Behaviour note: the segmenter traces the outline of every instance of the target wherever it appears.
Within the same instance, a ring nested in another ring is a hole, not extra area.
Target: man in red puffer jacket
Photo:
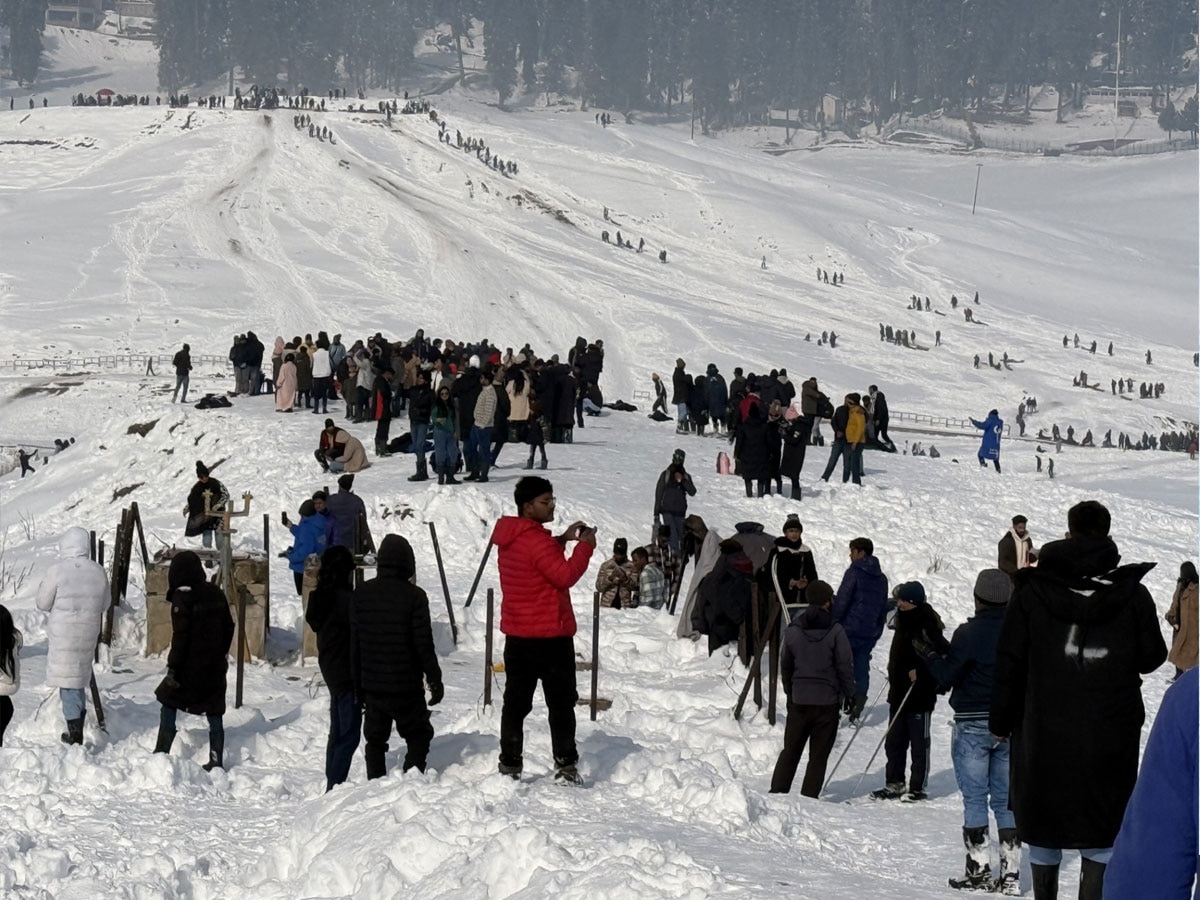
[[[523,764],[523,721],[530,711],[537,683],[541,680],[548,711],[557,781],[578,785],[574,708],[577,700],[573,638],[576,626],[569,590],[585,574],[596,543],[595,530],[577,521],[556,538],[543,526],[554,520],[555,500],[551,483],[542,477],[526,476],[517,483],[514,496],[519,515],[502,517],[496,524],[491,539],[497,548],[501,588],[501,630],[506,636],[504,659],[506,680],[501,717],[499,772],[519,780]],[[578,541],[569,559],[563,556],[564,547],[570,541]]]

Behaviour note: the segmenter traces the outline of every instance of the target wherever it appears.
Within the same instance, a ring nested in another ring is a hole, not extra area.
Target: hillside
[[[441,142],[430,118],[332,110],[311,115],[336,141],[311,140],[286,111],[43,107],[0,112],[0,362],[191,349],[224,358],[233,335],[251,328],[265,340],[324,329],[350,336],[431,334],[564,353],[578,334],[606,341],[605,399],[634,399],[682,356],[691,370],[786,367],[796,381],[815,374],[832,397],[878,383],[895,410],[963,418],[998,407],[1008,420],[1024,394],[1039,398],[1029,426],[1146,432],[1197,418],[1197,177],[1194,154],[1115,160],[959,155],[857,144],[772,155],[761,131],[690,140],[686,120],[598,126],[592,109],[497,109],[488,95],[457,87],[433,98],[449,126],[520,166],[511,179]],[[200,458],[237,494],[255,495],[238,547],[260,547],[262,513],[274,520],[330,480],[312,463],[318,417],[276,415],[266,397],[212,412],[170,403],[170,377],[80,364],[60,373],[0,367],[0,444],[78,441],[31,476],[0,475],[0,597],[26,636],[24,683],[1,757],[11,775],[0,813],[12,826],[0,846],[0,888],[38,896],[289,897],[356,896],[600,897],[953,896],[944,880],[961,869],[960,806],[949,761],[948,706],[935,712],[930,802],[899,807],[864,800],[882,781],[882,759],[859,781],[885,726],[886,707],[875,709],[821,802],[766,793],[783,732],[753,710],[738,724],[729,713],[746,672],[735,660],[674,637],[675,620],[654,610],[603,611],[600,688],[614,707],[578,729],[587,789],[574,794],[549,784],[550,747],[540,699],[527,724],[527,781],[519,786],[494,775],[499,709],[482,707],[484,603],[461,608],[495,518],[510,511],[519,451],[507,449],[490,484],[449,489],[407,484],[408,457],[379,461],[356,479],[375,534],[402,532],[416,549],[419,581],[429,591],[446,685],[427,775],[401,775],[394,743],[389,778],[367,785],[360,755],[344,788],[322,795],[329,697],[297,652],[300,613],[276,532],[271,547],[273,629],[266,657],[247,668],[246,706],[227,715],[227,772],[203,773],[204,721],[185,716],[172,758],[151,756],[164,660],[142,656],[145,627],[140,579],[98,677],[110,719],[107,736],[88,726],[89,751],[61,746],[58,702],[43,685],[46,634],[33,594],[63,528],[80,523],[110,542],[123,503],[139,502],[151,548],[186,543],[179,513]],[[652,485],[676,446],[685,449],[699,489],[691,507],[723,536],[745,519],[774,530],[798,511],[822,576],[837,586],[850,537],[870,535],[892,584],[920,578],[949,628],[971,615],[970,587],[1015,512],[1026,514],[1037,545],[1062,533],[1069,505],[1093,497],[1109,505],[1124,561],[1158,561],[1146,582],[1163,613],[1181,561],[1197,555],[1197,469],[1182,453],[1063,449],[1053,482],[1035,472],[1034,442],[1005,441],[1003,476],[977,468],[975,436],[894,432],[893,437],[936,443],[941,459],[868,453],[862,489],[819,483],[822,447],[809,452],[802,502],[744,499],[740,481],[713,473],[719,440],[679,437],[638,411],[590,419],[573,444],[548,447],[562,524],[579,518],[598,526],[600,550],[575,594],[581,656],[591,656],[590,585],[614,538],[648,539]],[[144,52],[74,35],[57,45],[53,71],[67,90],[152,90]],[[462,639],[453,647],[427,529],[436,525]],[[1160,400],[1128,400],[1107,390],[1117,375],[1168,385]],[[223,365],[199,365],[192,393],[233,388]],[[879,323],[916,330],[922,351],[878,341]],[[1149,722],[1171,675],[1166,666],[1145,679]],[[600,242],[602,228],[647,244],[641,255]],[[1008,371],[971,366],[990,351],[1019,361]],[[816,268],[845,273],[844,287],[816,283]],[[910,293],[931,297],[931,312],[906,310]],[[886,657],[887,635],[875,653],[873,695]],[[1103,392],[1071,387],[1082,368]],[[1061,346],[1075,332],[1097,355]],[[978,208],[970,213],[978,163],[982,163]],[[499,587],[492,562],[481,587]],[[98,46],[118,48],[106,69]],[[831,328],[838,346],[817,346]]]

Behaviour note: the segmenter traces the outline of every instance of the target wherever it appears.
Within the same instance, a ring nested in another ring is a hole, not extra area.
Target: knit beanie
[[[979,602],[991,606],[1003,606],[1008,603],[1012,592],[1012,582],[1008,574],[999,569],[993,568],[980,571],[977,577],[974,588],[974,596]]]
[[[923,585],[919,582],[914,581],[900,584],[893,591],[893,595],[897,601],[903,601],[918,607],[926,602],[926,595]]]
[[[196,471],[197,477],[203,478],[209,476],[209,468],[201,461],[197,461],[196,466]]]

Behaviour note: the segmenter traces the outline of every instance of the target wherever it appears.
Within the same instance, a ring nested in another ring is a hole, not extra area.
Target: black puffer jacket
[[[193,551],[183,551],[172,560],[169,571],[167,601],[172,605],[172,642],[167,662],[168,669],[174,676],[174,685],[167,679],[155,693],[163,706],[203,715],[223,715],[226,707],[226,685],[227,657],[235,628],[227,600],[220,590],[207,582],[199,557]]]
[[[414,556],[408,541],[399,535],[391,534],[383,539],[377,558],[378,575],[353,592],[350,610],[351,638],[351,668],[355,689],[360,694],[423,695],[423,678],[432,686],[440,683],[442,678],[433,640],[428,598],[424,591],[410,582],[415,570]]]
[[[897,611],[894,622],[895,631],[890,649],[887,668],[889,682],[888,703],[895,706],[903,700],[911,685],[912,690],[904,706],[904,713],[932,712],[936,704],[939,686],[938,682],[914,648],[913,638],[922,638],[928,644],[939,646],[944,643],[944,625],[936,612],[927,602],[907,611]],[[916,682],[910,681],[909,673],[916,670]]]
[[[427,384],[420,384],[411,388],[408,395],[409,401],[409,417],[412,424],[417,425],[426,425],[430,423],[431,412],[434,400],[434,394]]]
[[[760,405],[755,404],[750,407],[750,416],[737,427],[735,453],[740,465],[741,477],[753,480],[766,480],[770,474],[770,448],[768,444],[768,426]]]
[[[330,692],[338,693],[354,688],[350,662],[350,606],[353,588],[340,586],[332,589],[316,589],[310,595],[305,617],[307,622],[317,636],[318,660],[321,673]]]

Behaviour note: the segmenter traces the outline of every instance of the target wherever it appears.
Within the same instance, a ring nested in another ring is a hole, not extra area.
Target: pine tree
[[[1179,127],[1178,122],[1179,116],[1172,102],[1168,101],[1160,113],[1157,120],[1161,129],[1168,131],[1168,135],[1169,141],[1173,136],[1172,132]]]
[[[46,0],[0,0],[0,25],[8,26],[10,37],[10,56],[12,76],[21,86],[30,84],[36,79],[43,47],[42,40],[47,5]]]
[[[1186,103],[1178,119],[1177,127],[1190,133],[1193,143],[1197,143],[1200,118],[1200,108],[1197,101],[1197,97],[1194,93]]]
[[[485,55],[486,65],[493,87],[497,92],[499,105],[503,106],[513,94],[517,83],[517,44],[516,21],[513,15],[515,0],[489,0],[486,11],[485,42]]]

